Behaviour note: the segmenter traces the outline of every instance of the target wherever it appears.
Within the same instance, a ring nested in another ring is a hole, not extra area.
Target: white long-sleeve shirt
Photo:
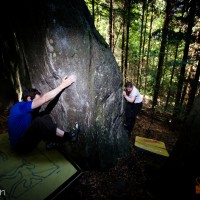
[[[126,100],[133,103],[141,103],[143,100],[142,96],[139,92],[137,88],[134,86],[131,92],[128,96],[125,96]]]

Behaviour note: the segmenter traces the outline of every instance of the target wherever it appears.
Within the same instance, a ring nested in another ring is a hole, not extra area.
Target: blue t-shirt
[[[12,147],[15,147],[16,144],[21,137],[25,132],[29,126],[32,119],[31,111],[32,113],[33,111],[32,107],[31,109],[32,101],[27,101],[29,102],[19,102],[14,105],[10,110],[10,111],[8,119],[8,130],[10,142]]]

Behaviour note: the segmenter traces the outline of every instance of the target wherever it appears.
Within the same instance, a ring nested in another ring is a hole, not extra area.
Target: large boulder
[[[66,144],[65,152],[83,167],[93,168],[95,167],[103,169],[113,165],[121,157],[127,155],[129,148],[128,137],[123,127],[122,79],[122,77],[115,59],[110,49],[103,39],[96,30],[92,22],[90,14],[83,0],[51,1],[37,1],[31,0],[26,4],[20,5],[19,2],[8,2],[9,12],[4,13],[4,19],[9,20],[9,25],[6,30],[13,36],[12,40],[16,49],[16,59],[7,66],[13,68],[13,62],[15,63],[17,78],[16,82],[18,91],[30,85],[44,93],[58,86],[64,76],[73,74],[77,76],[77,82],[64,91],[59,98],[58,102],[52,111],[52,116],[61,129],[68,130],[76,120],[81,124],[81,134],[78,144]],[[11,74],[12,79],[16,79],[16,77]]]

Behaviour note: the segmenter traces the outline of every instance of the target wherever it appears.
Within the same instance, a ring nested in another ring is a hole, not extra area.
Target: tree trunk
[[[148,74],[149,68],[148,64],[149,66],[149,55],[151,47],[151,41],[152,27],[154,16],[154,3],[152,3],[151,6],[151,14],[150,25],[149,30],[150,28],[148,36],[148,43],[147,54],[147,58],[145,70],[145,76],[144,91],[144,96],[145,98],[147,88]]]
[[[58,86],[64,76],[73,74],[77,76],[77,82],[64,91],[61,95],[59,101],[51,113],[59,128],[66,130],[77,120],[81,125],[80,137],[78,144],[67,144],[65,149],[66,153],[74,159],[80,166],[90,168],[107,168],[115,164],[119,157],[126,156],[129,150],[128,137],[123,127],[122,78],[115,59],[109,48],[104,40],[95,29],[92,18],[83,0],[53,1],[42,1],[38,2],[33,0],[26,4],[21,5],[19,2],[8,2],[5,12],[2,19],[9,19],[10,30],[12,36],[16,35],[15,45],[18,50],[20,55],[18,60],[16,74],[19,72],[19,84],[25,89],[24,80],[29,78],[24,72],[27,69],[32,87],[37,88],[44,93]],[[23,64],[20,69],[19,64]]]
[[[130,24],[130,18],[131,4],[131,0],[126,0],[127,2],[127,22],[126,26],[127,24],[126,31],[126,46],[125,53],[125,57],[124,72],[126,78],[127,76],[128,62],[129,46],[129,40]]]
[[[146,6],[146,0],[143,1],[142,15],[141,24],[140,39],[139,52],[137,68],[137,80],[136,84],[138,88],[139,86],[137,85],[141,84],[141,58],[142,54],[141,56],[142,46],[143,30],[144,19],[144,15]]]
[[[186,91],[186,95],[184,96],[182,95],[185,105],[187,102],[186,114],[185,118],[189,113],[190,111],[196,94],[198,86],[200,69],[199,70],[200,66],[199,62],[200,60],[199,48],[200,40],[200,33],[197,28],[196,30],[194,29],[195,30],[192,34],[193,36],[194,34],[196,38],[195,43],[193,43],[190,49],[190,56],[191,54],[194,60],[195,58],[195,62],[193,64],[189,63],[188,62],[188,66],[190,66],[188,70],[189,72],[187,86]],[[196,23],[195,28],[199,26]]]
[[[124,73],[124,64],[125,50],[125,25],[126,21],[125,19],[125,15],[123,16],[122,25],[122,37],[121,52],[121,71],[124,77],[123,76],[124,80],[126,80],[126,77]],[[126,4],[124,0],[124,9],[126,8]]]
[[[155,88],[154,89],[154,93],[152,106],[153,108],[157,105],[157,101],[160,89],[160,84],[162,75],[162,71],[164,59],[165,53],[165,48],[167,40],[168,31],[168,27],[172,17],[171,8],[172,10],[173,1],[167,0],[166,13],[165,19],[163,27],[162,36],[161,46],[160,48],[159,59],[157,72]]]
[[[143,29],[144,29],[143,39],[142,46],[142,53],[141,57],[142,55],[141,64],[141,71],[142,71],[144,70],[145,72],[144,68],[145,64],[144,62],[145,58],[144,60],[145,56],[145,52],[146,36],[147,28],[148,12],[148,5],[144,7],[147,7],[145,8],[146,12],[144,27]],[[140,82],[139,87],[139,91],[141,88],[141,86],[144,90],[144,84],[142,83],[142,79],[141,75],[142,77],[141,73],[139,77]]]
[[[176,67],[175,63],[176,63],[178,52],[179,44],[178,42],[176,48],[175,52],[174,65],[173,63],[172,71],[170,79],[168,91],[167,96],[165,107],[165,112],[167,110],[169,101],[171,94],[171,89],[173,81],[175,68]]]
[[[191,0],[190,4],[191,3],[189,11],[188,22],[188,26],[186,35],[186,39],[183,56],[182,62],[181,69],[179,77],[177,92],[176,96],[174,109],[173,114],[173,120],[175,124],[178,117],[179,113],[181,109],[181,104],[180,104],[182,89],[185,77],[185,69],[187,61],[189,48],[190,43],[191,39],[192,29],[194,24],[195,10],[195,0]]]
[[[191,82],[191,88],[188,101],[186,111],[186,115],[188,115],[189,114],[193,104],[195,97],[199,82],[200,72],[200,59],[199,59],[195,75],[194,79]]]
[[[113,54],[114,52],[114,19],[113,10],[114,0],[110,0],[110,8],[109,12],[110,10],[109,17],[109,44]]]
[[[95,23],[95,2],[96,1],[92,0],[92,11],[93,23]]]

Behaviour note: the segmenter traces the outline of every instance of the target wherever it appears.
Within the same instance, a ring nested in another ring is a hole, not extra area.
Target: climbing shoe
[[[71,131],[71,136],[70,141],[72,142],[76,142],[78,139],[79,134],[80,130],[80,126],[77,121],[76,123],[75,121],[75,123]]]

